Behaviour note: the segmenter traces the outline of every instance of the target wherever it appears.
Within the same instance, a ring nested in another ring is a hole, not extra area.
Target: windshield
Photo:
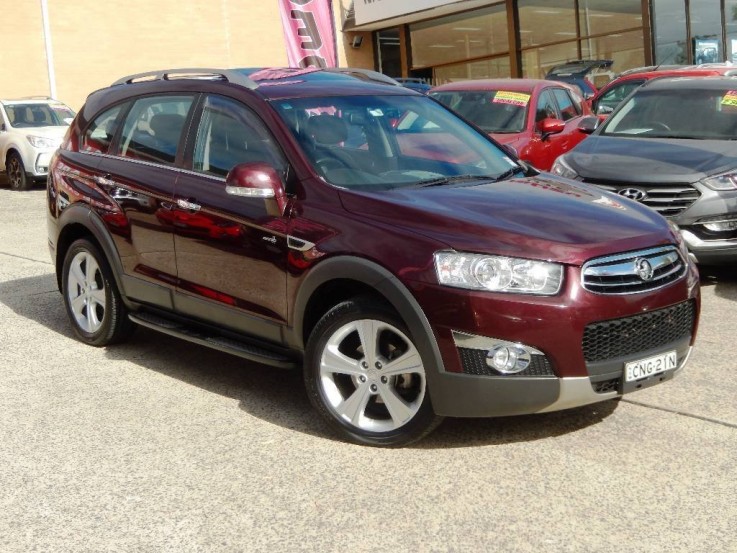
[[[463,179],[498,178],[519,166],[487,138],[442,107],[426,97],[389,95],[385,96],[343,96],[320,98],[302,98],[274,101],[273,105],[291,130],[315,169],[327,182],[347,188],[392,188],[421,185],[442,184],[444,179],[451,179],[457,182]]]
[[[518,133],[524,129],[527,113],[527,109],[531,97],[530,93],[498,90],[491,90],[487,91],[465,91],[439,92],[431,94],[431,96],[472,122],[488,133]]]
[[[737,82],[734,90],[722,89],[640,89],[611,116],[601,131],[602,135],[648,137],[657,138],[737,140]]]
[[[69,108],[63,104],[59,103],[50,104],[30,103],[28,104],[15,104],[5,105],[5,109],[7,113],[10,124],[16,128],[26,128],[52,126],[64,126],[69,125],[74,117],[74,112]]]

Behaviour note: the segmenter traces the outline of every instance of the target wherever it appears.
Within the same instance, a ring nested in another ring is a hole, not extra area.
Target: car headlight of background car
[[[710,188],[717,191],[737,190],[737,171],[730,171],[730,172],[706,178],[701,181],[704,184]]]
[[[554,163],[551,169],[551,173],[561,176],[565,178],[574,179],[578,177],[578,173],[568,165],[565,160],[565,156],[559,156]]]
[[[542,295],[555,295],[560,289],[563,278],[563,266],[558,264],[517,258],[454,252],[437,252],[434,257],[437,276],[440,283],[449,286],[474,290],[485,290],[497,292]]]
[[[54,148],[58,147],[61,143],[61,139],[43,137],[31,135],[26,135],[26,138],[31,145],[36,148]]]

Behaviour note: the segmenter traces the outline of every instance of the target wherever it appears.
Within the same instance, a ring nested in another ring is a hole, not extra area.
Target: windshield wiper
[[[484,180],[496,180],[497,176],[478,174],[465,174],[461,175],[456,175],[445,177],[435,178],[419,181],[414,185],[418,187],[427,187],[438,186],[458,182]]]
[[[516,166],[502,173],[493,179],[497,182],[509,179],[515,175],[520,172],[524,172],[524,168],[520,166]]]

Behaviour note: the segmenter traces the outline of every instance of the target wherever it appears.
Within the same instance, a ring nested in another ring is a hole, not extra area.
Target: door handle
[[[94,181],[99,184],[103,186],[108,186],[112,187],[116,185],[115,181],[110,178],[112,176],[109,174],[102,176],[97,175],[94,177]]]
[[[182,199],[177,199],[177,205],[179,208],[191,211],[198,211],[201,209],[201,205],[196,203],[191,199],[189,200]]]

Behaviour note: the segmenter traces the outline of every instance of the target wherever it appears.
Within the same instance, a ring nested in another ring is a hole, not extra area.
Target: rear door
[[[178,152],[188,124],[195,96],[190,94],[169,94],[139,98],[133,103],[124,120],[120,134],[109,155],[104,156],[97,170],[99,183],[120,206],[125,216],[126,236],[117,243],[126,276],[134,278],[125,288],[131,298],[171,308],[171,293],[176,281],[176,268],[173,234],[169,219],[173,204],[174,187],[179,171],[177,163],[181,156]]]

